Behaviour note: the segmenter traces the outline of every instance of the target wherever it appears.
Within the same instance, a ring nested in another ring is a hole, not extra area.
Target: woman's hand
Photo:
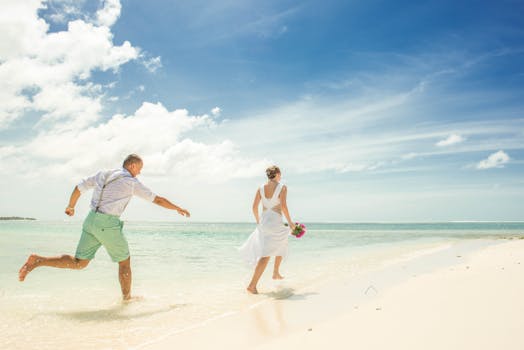
[[[292,232],[295,230],[296,226],[294,223],[290,223],[289,226],[290,227]]]

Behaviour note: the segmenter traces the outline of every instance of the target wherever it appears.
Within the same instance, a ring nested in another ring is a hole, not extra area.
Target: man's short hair
[[[125,159],[123,163],[123,167],[125,168],[133,164],[139,163],[143,163],[142,159],[137,155],[135,154],[129,154]]]

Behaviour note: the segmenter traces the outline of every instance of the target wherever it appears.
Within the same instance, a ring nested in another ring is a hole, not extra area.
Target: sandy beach
[[[461,246],[434,251],[420,257],[401,260],[346,278],[321,282],[296,290],[286,285],[276,286],[261,296],[252,296],[256,302],[242,311],[230,314],[187,329],[169,333],[141,344],[135,349],[171,349],[175,347],[191,349],[229,348],[288,349],[403,349],[524,349],[522,316],[524,311],[524,240],[502,240],[473,251]]]

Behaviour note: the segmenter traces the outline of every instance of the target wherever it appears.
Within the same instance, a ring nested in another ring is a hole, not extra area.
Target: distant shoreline
[[[11,216],[9,217],[0,217],[0,220],[36,220],[36,218],[24,217]]]

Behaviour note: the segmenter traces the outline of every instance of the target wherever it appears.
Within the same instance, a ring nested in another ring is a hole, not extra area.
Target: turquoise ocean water
[[[254,299],[243,291],[253,271],[240,260],[236,250],[255,227],[252,223],[208,223],[126,222],[124,228],[131,250],[133,274],[133,293],[143,297],[142,301],[127,305],[121,305],[116,266],[102,247],[89,266],[81,271],[40,268],[29,274],[25,283],[18,282],[17,271],[31,252],[47,255],[73,254],[80,234],[81,221],[1,221],[0,228],[0,349],[23,348],[54,348],[66,344],[75,344],[75,348],[125,348],[137,346],[147,340],[236,312],[265,297],[264,293],[278,287],[271,279],[271,265],[266,272],[258,287],[262,294]],[[286,278],[282,283],[295,290],[341,274],[350,274],[392,258],[456,242],[495,242],[500,239],[524,238],[524,223],[352,223],[346,224],[306,223],[308,230],[302,239],[290,238],[290,254],[280,270]]]

